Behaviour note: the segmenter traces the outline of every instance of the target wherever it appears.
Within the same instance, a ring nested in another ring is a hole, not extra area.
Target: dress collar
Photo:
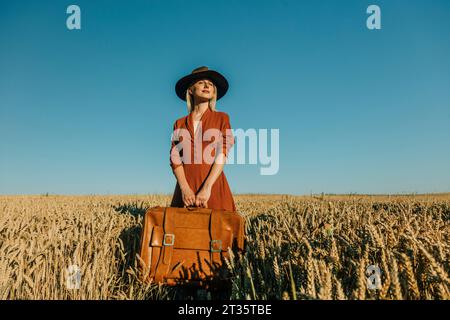
[[[194,129],[193,118],[193,114],[191,111],[187,117],[187,126],[189,131],[191,135],[191,137],[194,137]],[[210,113],[212,112],[210,108],[208,107],[202,115],[200,119],[200,120],[202,123],[202,127],[204,127],[205,120],[209,117]]]

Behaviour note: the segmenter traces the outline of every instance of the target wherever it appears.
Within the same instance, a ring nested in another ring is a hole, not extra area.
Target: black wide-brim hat
[[[179,98],[186,101],[186,90],[195,82],[199,80],[207,78],[214,83],[217,89],[217,100],[223,97],[226,93],[229,87],[228,82],[224,76],[218,72],[213,70],[209,70],[207,66],[203,66],[193,70],[192,73],[184,77],[177,81],[175,88],[176,93]]]

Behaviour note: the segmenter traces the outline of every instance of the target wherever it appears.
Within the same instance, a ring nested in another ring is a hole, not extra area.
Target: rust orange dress
[[[215,162],[203,157],[204,150],[209,147],[211,157],[214,157],[220,147],[226,157],[230,149],[235,143],[231,128],[228,114],[220,111],[214,111],[209,108],[203,113],[194,136],[194,125],[192,112],[175,121],[173,128],[174,132],[172,139],[170,157],[170,165],[173,170],[179,166],[183,166],[187,182],[195,195],[199,192],[209,173],[214,163]],[[236,211],[235,203],[224,172],[223,170],[211,188],[211,194],[207,204],[207,208]],[[171,207],[183,207],[182,193],[178,182],[177,181],[171,203]],[[219,129],[222,135],[222,140],[217,140],[204,132],[212,128]],[[181,139],[179,134],[175,134],[177,129],[185,129]],[[177,145],[182,142],[186,138],[183,148],[178,149]],[[190,149],[190,154],[185,155],[186,147]]]

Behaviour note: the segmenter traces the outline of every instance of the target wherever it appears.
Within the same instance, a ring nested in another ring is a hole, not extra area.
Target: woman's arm
[[[222,172],[227,158],[228,153],[231,148],[234,144],[234,137],[231,131],[231,127],[229,119],[229,115],[225,114],[220,128],[222,135],[222,139],[218,146],[220,147],[211,170],[195,200],[196,205],[206,207],[211,194],[211,189],[215,182]]]
[[[216,158],[211,170],[200,191],[195,198],[195,205],[202,207],[207,207],[207,202],[209,199],[211,194],[211,190],[213,185],[222,172],[226,161],[226,156],[221,152]]]
[[[189,185],[185,176],[185,174],[180,153],[175,142],[179,140],[179,133],[177,131],[176,121],[173,126],[173,132],[171,140],[170,161],[170,165],[179,185],[181,190],[183,203],[187,206],[195,204],[195,195]],[[181,136],[183,135],[181,131]],[[183,140],[185,139],[183,136]]]
[[[186,206],[194,205],[195,203],[195,198],[196,198],[194,193],[190,187],[185,176],[184,167],[181,165],[176,167],[173,171],[174,175],[175,175],[181,190],[182,194],[183,201]]]

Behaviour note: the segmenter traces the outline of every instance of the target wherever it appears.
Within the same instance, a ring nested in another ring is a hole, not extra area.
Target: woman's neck
[[[205,101],[207,102],[202,102],[198,104],[195,105],[193,110],[194,114],[203,114],[209,107],[209,101]]]

